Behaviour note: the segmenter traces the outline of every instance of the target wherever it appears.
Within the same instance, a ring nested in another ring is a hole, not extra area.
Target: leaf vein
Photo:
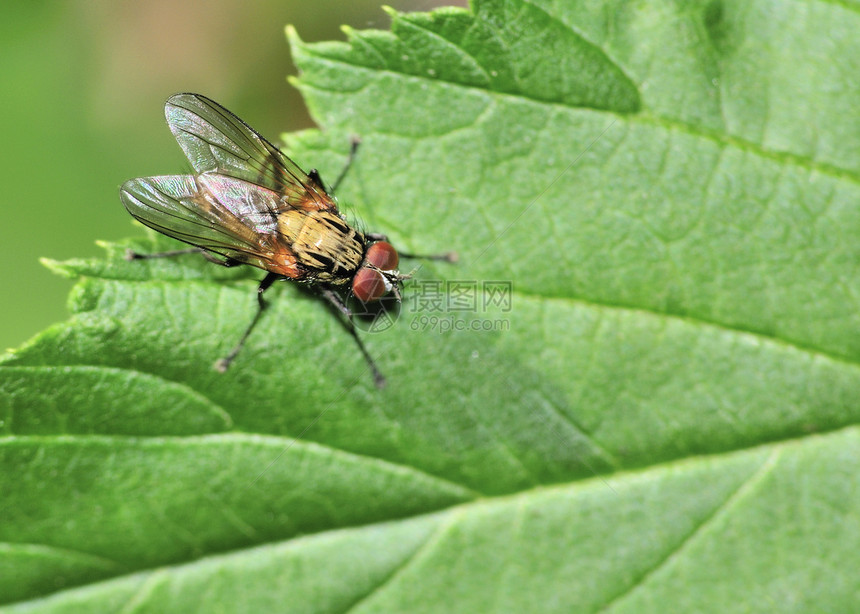
[[[856,368],[860,367],[860,361],[853,360],[848,357],[826,351],[820,348],[770,334],[751,328],[733,325],[699,316],[657,310],[653,308],[628,305],[606,301],[601,301],[590,297],[572,296],[554,296],[528,292],[520,287],[512,292],[525,298],[587,305],[593,307],[627,311],[644,314],[654,317],[682,321],[690,324],[708,326],[727,332],[735,334],[748,335],[810,355]]]
[[[390,574],[378,585],[365,595],[360,597],[343,611],[343,614],[348,614],[367,601],[393,583],[413,564],[415,564],[441,542],[443,538],[458,520],[465,515],[465,511],[459,510],[451,514],[413,553],[392,570]]]
[[[387,69],[371,68],[339,58],[333,58],[316,54],[317,58],[330,64],[347,66],[354,71],[368,73],[377,79],[382,72],[402,79],[424,82],[429,81],[435,84],[444,83],[453,87],[478,91],[491,96],[529,102],[542,106],[555,107],[566,110],[575,109],[586,109],[593,113],[599,114],[633,123],[638,123],[680,131],[695,137],[707,140],[720,145],[729,145],[743,151],[784,164],[792,165],[839,179],[845,179],[860,184],[860,173],[826,163],[816,161],[808,157],[782,150],[772,150],[761,144],[736,136],[722,133],[689,123],[649,113],[643,110],[635,114],[624,113],[583,105],[575,105],[530,97],[521,93],[512,93],[484,88],[440,78],[433,78]],[[319,91],[334,91],[315,85],[303,84],[303,87],[315,89]]]
[[[662,569],[666,567],[669,563],[681,556],[699,536],[703,534],[714,522],[757,486],[774,468],[781,453],[777,450],[773,450],[756,470],[751,473],[745,480],[716,507],[685,537],[681,540],[677,547],[669,551],[621,592],[609,600],[598,612],[606,612],[630,596],[643,586]]]

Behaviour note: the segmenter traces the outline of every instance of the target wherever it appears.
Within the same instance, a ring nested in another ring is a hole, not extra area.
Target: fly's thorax
[[[365,254],[365,240],[363,235],[348,225],[335,211],[307,211],[296,209],[290,209],[278,214],[278,229],[295,255],[297,263],[308,272],[310,277],[319,281],[333,283],[341,283],[349,279],[361,264]]]

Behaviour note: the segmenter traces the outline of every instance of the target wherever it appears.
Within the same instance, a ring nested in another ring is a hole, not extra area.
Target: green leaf
[[[471,9],[393,15],[392,32],[347,30],[348,43],[305,44],[289,29],[302,92],[324,131],[287,136],[298,163],[336,177],[354,133],[362,137],[361,153],[338,195],[348,212],[411,253],[458,250],[460,264],[422,264],[392,331],[362,335],[390,383],[377,391],[349,336],[319,301],[286,283],[272,289],[271,306],[231,371],[219,375],[210,366],[234,344],[253,312],[256,271],[225,270],[195,259],[125,263],[122,249],[157,250],[174,244],[156,237],[108,246],[107,259],[48,264],[79,280],[70,300],[72,316],[6,357],[0,365],[0,597],[0,611],[603,612],[852,611],[860,596],[860,289],[860,37],[860,6],[853,2],[557,3],[539,0],[475,0]],[[436,312],[423,294],[438,280],[452,309]],[[511,309],[493,293],[489,282],[511,282]],[[476,298],[476,307],[455,311],[464,297]]]

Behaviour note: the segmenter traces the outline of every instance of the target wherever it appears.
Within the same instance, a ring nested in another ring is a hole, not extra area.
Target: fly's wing
[[[282,205],[279,195],[262,187],[235,178],[217,174],[205,174],[197,176],[181,175],[148,177],[129,180],[121,188],[121,200],[130,214],[147,226],[161,233],[227,258],[292,278],[300,278],[301,274],[292,251],[278,231],[277,212]]]
[[[168,125],[196,173],[216,173],[243,180],[271,190],[284,197],[282,202],[290,207],[305,210],[336,210],[336,205],[332,198],[291,160],[267,140],[231,112],[210,99],[197,94],[184,93],[171,96],[164,107]]]

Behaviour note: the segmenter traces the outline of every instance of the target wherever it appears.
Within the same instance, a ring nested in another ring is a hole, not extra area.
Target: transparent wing
[[[161,233],[233,260],[291,277],[299,275],[292,252],[277,230],[277,211],[281,198],[272,191],[235,178],[217,174],[205,174],[197,176],[181,175],[138,178],[127,181],[121,188],[121,200],[129,213],[144,224]]]
[[[273,145],[234,114],[212,100],[197,94],[184,93],[171,96],[164,107],[168,125],[196,173],[217,173],[256,184],[284,196],[283,203],[297,209],[336,210],[334,200],[291,160]]]

